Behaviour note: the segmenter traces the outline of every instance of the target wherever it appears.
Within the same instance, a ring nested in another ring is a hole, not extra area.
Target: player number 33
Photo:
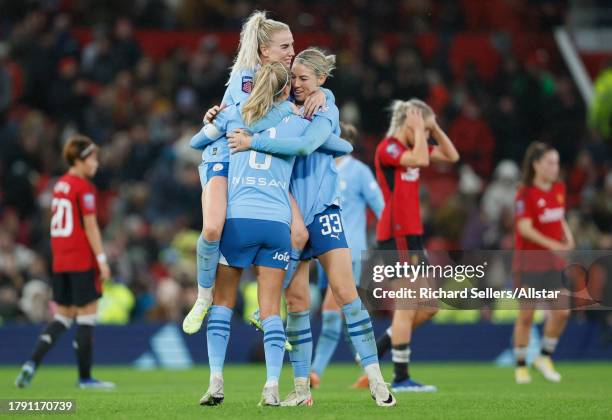
[[[323,235],[328,235],[332,233],[340,233],[343,231],[341,222],[339,214],[332,214],[330,215],[323,215],[319,217],[319,222],[322,226],[321,233]]]

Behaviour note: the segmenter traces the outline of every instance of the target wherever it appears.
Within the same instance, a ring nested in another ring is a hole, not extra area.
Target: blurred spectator
[[[100,324],[105,324],[126,325],[130,320],[131,312],[134,305],[134,296],[127,286],[117,282],[106,281],[103,286],[103,296],[98,304],[98,320]]]
[[[151,309],[147,314],[147,318],[152,321],[159,321],[163,322],[172,321],[177,322],[181,320],[184,315],[182,309],[180,297],[181,289],[178,283],[174,280],[170,278],[166,278],[159,283],[156,296],[156,306]]]
[[[12,83],[11,76],[8,69],[8,45],[3,42],[0,45],[0,124],[4,121],[5,112],[7,111],[12,100]]]
[[[497,166],[493,175],[493,180],[486,188],[483,195],[481,204],[483,212],[488,222],[495,224],[499,223],[504,210],[513,210],[516,193],[520,176],[520,170],[517,164],[509,160],[502,160]]]
[[[609,234],[612,233],[612,172],[609,172],[604,180],[603,190],[596,195],[593,208],[593,219],[598,228],[604,232]]]
[[[114,35],[114,41],[112,47],[112,54],[115,61],[116,70],[130,70],[133,68],[140,58],[141,54],[140,46],[134,38],[133,27],[129,19],[121,18],[116,21]]]
[[[50,318],[50,313],[48,303],[52,295],[50,287],[44,282],[40,280],[30,280],[24,287],[22,296],[19,302],[19,307],[27,317],[28,321],[36,323],[40,323],[48,321]]]
[[[476,103],[472,99],[465,100],[461,108],[461,113],[450,126],[449,135],[461,156],[462,161],[471,167],[477,175],[487,178],[491,173],[493,168],[493,162],[495,145],[495,141],[491,131],[485,120],[481,117],[480,110]]]

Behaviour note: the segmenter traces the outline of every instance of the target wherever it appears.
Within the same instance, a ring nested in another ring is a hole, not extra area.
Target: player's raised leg
[[[227,179],[225,171],[221,170],[214,172],[214,165],[228,165],[223,163],[215,163],[206,177],[208,181],[202,193],[203,229],[197,243],[197,268],[198,296],[194,305],[183,321],[183,329],[185,333],[192,334],[199,331],[206,313],[212,302],[216,271],[219,258],[219,243],[225,221],[227,205]],[[214,177],[213,174],[220,174]]]

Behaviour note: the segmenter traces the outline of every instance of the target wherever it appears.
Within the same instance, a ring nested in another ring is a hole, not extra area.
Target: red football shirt
[[[547,237],[559,241],[564,240],[563,223],[565,215],[565,208],[566,196],[565,185],[561,182],[555,182],[549,191],[542,190],[535,186],[522,186],[517,192],[515,200],[515,250],[520,251],[546,251],[543,247],[522,237],[519,233],[517,227],[518,220],[525,218],[531,219],[534,228]],[[514,269],[540,271],[559,268],[562,261],[547,252],[515,252]],[[522,263],[518,260],[517,255],[521,256]]]
[[[393,137],[387,137],[378,144],[375,156],[376,177],[384,196],[385,204],[381,217],[377,225],[377,241],[384,241],[396,237],[408,235],[423,235],[423,230],[420,212],[419,189],[420,168],[407,168],[400,165],[401,156],[406,151],[411,149]],[[433,149],[429,147],[429,154]]]
[[[96,267],[96,261],[83,227],[83,216],[96,213],[96,193],[95,188],[90,182],[83,178],[67,173],[59,179],[53,189],[52,214],[50,230],[54,272],[81,271],[86,271]]]

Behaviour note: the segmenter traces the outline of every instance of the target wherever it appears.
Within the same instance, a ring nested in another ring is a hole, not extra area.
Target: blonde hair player
[[[377,147],[375,158],[377,180],[383,192],[385,205],[377,226],[378,249],[385,252],[386,264],[394,264],[399,261],[414,264],[420,261],[426,261],[423,239],[423,228],[420,215],[419,191],[420,187],[420,169],[429,165],[429,161],[457,162],[460,156],[451,141],[438,124],[433,110],[425,103],[417,98],[406,101],[394,101],[392,105],[392,114],[387,137],[381,141]],[[378,340],[377,346],[380,357],[391,347],[394,366],[394,378],[391,386],[394,392],[429,392],[436,391],[435,386],[418,384],[409,377],[408,367],[411,353],[410,344],[413,330],[434,315],[438,311],[435,302],[424,307],[420,301],[417,309],[395,309],[391,326]],[[394,279],[394,288],[411,287],[410,282],[406,279]],[[366,378],[362,377],[356,382],[355,387],[365,386]],[[430,135],[437,142],[437,146],[428,146],[428,139]]]
[[[361,277],[361,252],[367,250],[366,208],[370,208],[378,220],[382,212],[384,205],[383,195],[372,171],[367,165],[351,155],[336,158],[335,162],[338,173],[340,202],[342,209],[342,217],[348,244],[351,251],[353,274],[358,287]],[[342,332],[342,312],[333,295],[332,290],[328,285],[328,278],[320,264],[317,264],[318,278],[318,287],[324,294],[324,299],[322,305],[322,328],[317,342],[310,375],[310,383],[313,388],[318,388],[320,380],[336,348]],[[341,123],[341,137],[355,145],[359,136],[357,129],[351,124]]]
[[[219,243],[225,222],[227,207],[227,176],[229,168],[229,152],[225,138],[221,138],[222,132],[217,128],[224,123],[214,119],[225,106],[242,104],[249,96],[253,88],[253,78],[257,70],[266,63],[279,62],[289,67],[295,54],[293,47],[293,37],[289,27],[284,23],[268,18],[266,12],[256,11],[246,20],[241,31],[238,52],[233,65],[221,106],[215,106],[206,113],[203,121],[207,123],[203,129],[209,137],[219,139],[205,146],[192,140],[191,146],[202,151],[202,162],[198,168],[202,187],[202,195],[201,199],[203,220],[202,232],[197,242],[197,270],[198,296],[192,308],[183,321],[183,331],[188,334],[193,334],[200,330],[204,318],[211,304],[219,254]],[[318,108],[326,103],[325,95],[322,93],[310,98],[310,106]]]
[[[217,405],[224,400],[223,378],[222,374],[230,332],[231,319],[242,269],[254,265],[258,280],[258,297],[261,314],[267,372],[267,379],[260,404],[274,406],[280,404],[278,384],[284,352],[285,336],[279,313],[281,287],[291,248],[290,227],[292,219],[289,191],[289,181],[296,153],[287,153],[278,148],[277,153],[269,154],[253,151],[230,154],[230,175],[233,181],[228,188],[228,206],[227,217],[220,244],[223,259],[218,268],[217,274],[221,280],[216,287],[207,327],[207,343],[211,375],[209,388],[200,401],[204,405]],[[222,114],[229,114],[229,123],[224,128],[225,132],[246,125],[252,129],[267,118],[269,123],[266,130],[274,139],[277,147],[290,142],[292,136],[300,135],[309,124],[309,120],[295,114],[286,99],[290,90],[290,79],[288,70],[281,63],[275,62],[263,65],[255,76],[253,93],[242,106],[231,105]],[[256,184],[243,181],[257,178]]]

